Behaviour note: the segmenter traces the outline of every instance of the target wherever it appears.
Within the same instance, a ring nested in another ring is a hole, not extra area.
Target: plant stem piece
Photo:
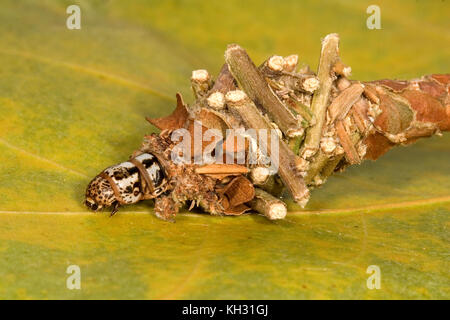
[[[343,120],[338,120],[335,124],[336,128],[336,132],[340,140],[342,146],[345,152],[345,154],[347,161],[351,164],[357,164],[361,162],[361,160],[353,142],[348,133],[343,123]]]
[[[194,70],[192,73],[191,81],[192,89],[193,90],[195,99],[197,99],[201,97],[204,97],[209,90],[212,84],[212,80],[207,70],[199,69],[201,70]]]
[[[261,185],[265,184],[270,176],[270,171],[267,167],[259,166],[258,167],[252,168],[250,172],[250,178],[252,182],[256,185]]]
[[[318,76],[320,84],[319,89],[315,91],[312,101],[311,108],[316,120],[315,124],[308,130],[304,144],[300,152],[301,156],[307,159],[313,156],[318,151],[326,116],[326,112],[330,95],[330,91],[333,81],[332,68],[338,59],[339,49],[339,36],[336,34],[328,34],[323,40],[321,54],[318,71]]]
[[[314,122],[314,115],[309,107],[298,101],[291,99],[286,103],[288,103],[290,107],[302,117],[308,124],[308,126],[312,125]]]
[[[352,70],[350,66],[346,66],[341,60],[339,60],[334,64],[333,69],[333,71],[337,74],[347,78],[351,75],[351,72]]]
[[[367,124],[366,123],[368,120],[367,114],[368,104],[367,100],[363,98],[361,98],[352,106],[351,111],[352,117],[359,130],[361,134],[364,134],[367,128]]]
[[[253,200],[249,203],[252,209],[264,215],[271,220],[276,220],[285,218],[287,211],[287,207],[285,203],[279,199],[275,197],[261,189],[255,187],[255,196]]]
[[[241,165],[235,164],[209,164],[196,168],[195,171],[198,174],[245,174],[249,171],[247,167]]]
[[[209,107],[215,110],[221,110],[225,108],[225,100],[223,92],[217,91],[209,95],[206,101]]]
[[[364,85],[358,82],[359,83],[355,83],[341,92],[332,102],[329,106],[328,110],[330,118],[330,123],[333,123],[336,119],[341,120],[345,118],[350,109],[359,99],[364,89]]]
[[[321,150],[319,150],[316,154],[313,160],[310,164],[309,168],[306,175],[304,179],[306,184],[310,184],[313,180],[321,171],[328,162],[330,158],[326,153]]]
[[[303,132],[298,120],[294,115],[281,101],[273,92],[244,49],[237,45],[233,44],[228,46],[225,55],[225,59],[229,66],[231,72],[241,87],[254,102],[262,107],[269,115],[283,132],[286,136],[293,137],[299,135]]]
[[[275,55],[273,56],[272,56],[268,59],[258,68],[259,70],[262,74],[266,74],[272,76],[276,75],[280,75],[283,70],[284,70],[285,64],[286,63],[283,57]]]
[[[284,71],[289,72],[294,72],[297,67],[298,61],[298,55],[294,55],[296,54],[285,57],[284,60],[285,62]]]
[[[225,94],[229,91],[235,90],[236,88],[235,80],[233,76],[230,72],[227,63],[225,63],[222,67],[216,80],[211,90],[212,93],[217,92],[221,92],[219,93]]]

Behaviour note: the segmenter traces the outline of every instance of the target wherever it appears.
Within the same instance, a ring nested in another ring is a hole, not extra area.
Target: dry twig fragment
[[[360,83],[354,83],[354,84],[342,91],[331,103],[328,108],[329,113],[330,117],[330,123],[333,123],[336,119],[341,120],[346,116],[350,109],[359,99],[364,90],[364,86]]]
[[[256,211],[266,216],[268,219],[273,220],[284,219],[287,213],[287,207],[285,203],[279,199],[261,189],[257,188],[255,190],[255,197],[250,203],[251,208]]]
[[[195,172],[199,174],[225,174],[232,175],[245,174],[249,172],[248,168],[244,166],[236,164],[210,164],[202,166],[195,168]]]
[[[298,63],[298,55],[297,55],[293,54],[295,55],[291,55],[284,58],[285,63],[284,67],[284,71],[289,72],[294,72],[297,67]]]
[[[342,120],[338,120],[336,123],[336,131],[342,145],[344,149],[347,161],[351,164],[356,164],[361,162],[361,160],[352,140],[351,140]]]
[[[293,114],[280,100],[272,91],[265,80],[247,54],[239,45],[228,45],[225,55],[225,59],[233,76],[252,101],[259,105],[270,115],[278,126],[287,136],[292,137],[297,135],[302,132],[298,120]]]
[[[194,70],[192,73],[191,82],[194,95],[197,99],[206,95],[206,94],[209,90],[212,84],[212,80],[207,70],[201,69],[199,70]]]
[[[347,66],[340,60],[339,60],[334,64],[333,69],[333,71],[337,74],[342,76],[346,78],[350,77],[352,69],[350,68],[352,67]]]
[[[311,106],[312,111],[315,117],[315,124],[307,131],[305,142],[300,151],[301,156],[307,159],[313,156],[318,150],[324,124],[325,124],[326,114],[329,101],[331,87],[334,80],[332,73],[332,68],[338,59],[339,49],[339,36],[336,34],[329,34],[322,40],[322,48],[318,71],[318,76],[320,83],[320,87],[314,94]]]

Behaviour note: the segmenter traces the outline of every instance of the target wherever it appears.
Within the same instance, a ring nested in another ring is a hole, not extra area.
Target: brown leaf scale
[[[431,75],[431,79],[432,78],[444,85],[449,85],[450,83],[450,74],[435,74]]]
[[[165,117],[157,118],[152,118],[146,117],[147,121],[148,121],[159,129],[163,130],[167,129],[172,130],[175,128],[181,128],[185,126],[185,124],[189,117],[189,113],[188,112],[181,96],[178,92],[176,95],[177,100],[177,104],[176,108],[171,115]]]
[[[421,80],[417,81],[421,91],[409,89],[404,90],[400,93],[391,92],[386,94],[377,92],[377,94],[380,99],[380,108],[384,111],[381,115],[377,117],[375,123],[377,127],[385,132],[395,134],[404,132],[407,139],[406,143],[411,143],[422,137],[430,136],[436,132],[434,124],[442,131],[446,131],[450,130],[450,107],[447,103],[449,98],[448,89],[443,89],[443,85],[448,85],[450,82],[450,75],[432,75],[423,79],[434,79],[433,81],[425,80]],[[366,137],[365,142],[367,146],[367,152],[364,159],[375,160],[386,152],[395,145],[381,133],[375,132]],[[394,98],[397,95],[406,99],[410,107],[415,113],[416,127],[412,127],[408,128],[411,123],[402,118],[398,103]],[[401,87],[413,87],[401,80],[401,86],[392,85],[398,90]],[[419,127],[420,122],[428,126]],[[388,81],[391,85],[397,81]],[[435,80],[440,83],[432,82]]]
[[[401,93],[401,95],[408,100],[410,104],[412,109],[416,111],[416,121],[429,122],[436,123],[441,130],[445,131],[450,129],[450,119],[447,114],[446,110],[441,103],[430,95],[416,90],[407,90]]]
[[[375,123],[376,127],[380,129],[384,132],[391,134],[398,134],[402,132],[408,128],[413,120],[413,114],[408,105],[401,101],[395,98],[395,95],[387,93],[379,93],[380,104],[380,108],[383,112],[376,118]]]
[[[372,160],[376,160],[377,159],[384,154],[396,144],[393,143],[383,135],[380,133],[376,132],[376,133],[369,135],[364,141],[364,142],[367,146],[367,151],[365,155],[364,159]]]
[[[225,195],[229,202],[229,207],[235,207],[250,201],[252,200],[255,194],[255,190],[252,183],[248,179],[243,176],[238,176],[231,181],[224,189],[218,192]]]
[[[392,80],[388,79],[382,79],[384,80],[379,80],[371,82],[371,83],[375,84],[382,85],[391,89],[395,92],[400,92],[409,86],[409,82],[407,81]]]
[[[445,97],[447,93],[447,91],[445,87],[434,81],[422,81],[418,83],[421,90],[422,91],[428,94],[434,98],[444,102]]]

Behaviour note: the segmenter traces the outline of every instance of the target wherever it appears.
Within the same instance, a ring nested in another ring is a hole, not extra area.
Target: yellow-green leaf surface
[[[143,118],[168,115],[175,106],[174,94],[179,90],[191,102],[189,80],[191,69],[206,68],[216,75],[223,62],[223,52],[228,43],[236,42],[246,48],[257,63],[272,54],[300,54],[300,60],[316,67],[320,50],[320,38],[332,31],[341,35],[341,54],[344,61],[353,67],[355,79],[412,78],[424,74],[449,72],[450,8],[448,1],[376,1],[381,9],[381,30],[368,30],[366,25],[368,1],[102,1],[75,1],[81,8],[81,30],[67,30],[66,7],[74,1],[2,0],[0,17],[0,299],[105,298],[208,298],[294,299],[309,298],[342,299],[449,298],[450,134],[420,141],[413,146],[394,150],[376,162],[366,162],[332,178],[323,188],[313,191],[311,201],[304,210],[289,202],[290,213],[285,221],[271,222],[260,216],[214,217],[198,213],[180,213],[175,224],[163,222],[153,217],[151,202],[128,207],[113,218],[88,212],[82,205],[85,185],[103,168],[126,159],[140,144],[144,135],[154,130]],[[81,290],[67,290],[68,265],[78,265],[81,270]],[[381,272],[381,289],[367,289],[367,267],[377,265]]]

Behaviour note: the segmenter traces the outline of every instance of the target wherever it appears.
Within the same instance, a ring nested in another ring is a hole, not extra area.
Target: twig
[[[359,99],[364,89],[364,85],[358,82],[359,83],[355,83],[341,92],[332,102],[329,106],[328,110],[330,118],[330,123],[333,123],[336,119],[341,120],[346,116],[350,109]]]
[[[279,144],[279,159],[272,159],[273,162],[278,162],[279,170],[278,172],[283,182],[290,192],[296,202],[304,206],[309,198],[309,191],[301,177],[296,177],[292,174],[295,167],[295,155],[282,140],[278,140]],[[228,107],[234,112],[238,113],[246,124],[248,128],[257,129],[266,129],[268,133],[274,128],[271,125],[262,115],[256,106],[244,92],[239,90],[227,92],[226,99]],[[267,139],[267,146],[264,146],[271,156],[271,136],[269,133]]]
[[[234,78],[230,72],[227,64],[225,63],[222,67],[216,80],[212,88],[211,89],[211,93],[218,92],[225,94],[229,91],[237,89],[236,88],[235,80]]]
[[[249,202],[252,209],[266,216],[268,219],[273,220],[282,219],[286,217],[287,211],[287,207],[285,203],[279,199],[275,197],[261,189],[255,187],[255,196],[253,200]]]
[[[325,179],[332,175],[335,169],[342,159],[343,159],[344,155],[345,154],[340,154],[331,159],[330,160],[323,168],[320,174],[322,179]]]
[[[244,174],[249,172],[248,168],[244,166],[236,164],[209,164],[196,168],[195,171],[198,174],[230,174],[228,175],[237,174]]]
[[[311,162],[308,170],[306,175],[304,179],[305,183],[309,185],[318,174],[320,174],[321,170],[325,167],[328,162],[330,158],[330,156],[321,150],[319,150],[316,154],[314,158],[314,161]]]
[[[312,113],[310,108],[299,101],[294,100],[290,98],[287,102],[291,108],[301,116],[303,120],[307,121],[308,126],[313,125],[315,121],[314,118],[314,114]]]
[[[195,70],[192,72],[191,83],[194,96],[197,99],[201,97],[204,97],[209,90],[212,84],[212,80],[207,70],[199,69],[201,70]]]
[[[294,55],[296,54],[292,55],[291,55],[284,58],[285,62],[284,71],[289,72],[294,72],[297,67],[298,61],[298,55]]]
[[[288,144],[289,148],[292,150],[295,155],[297,155],[304,138],[304,134],[303,136],[301,136],[289,139]]]
[[[326,112],[330,94],[330,90],[333,82],[332,69],[338,58],[339,48],[338,50],[339,40],[339,36],[336,34],[329,34],[322,40],[322,48],[318,71],[318,76],[320,83],[319,89],[315,91],[311,106],[312,112],[314,113],[316,122],[308,131],[306,137],[305,142],[300,152],[301,156],[307,159],[313,156],[318,151],[323,128],[326,118]]]
[[[329,176],[333,174],[337,166],[345,156],[345,152],[341,154],[337,155],[327,161],[320,172],[320,176],[323,181],[324,182]],[[356,134],[355,134],[351,136],[351,142],[355,145],[360,141],[361,137],[360,135]]]
[[[355,147],[355,145],[351,138],[350,138],[348,133],[343,123],[343,120],[338,120],[335,124],[336,128],[336,132],[340,140],[342,146],[345,152],[345,154],[347,161],[351,164],[356,164],[361,162],[358,152]]]
[[[274,87],[278,87],[283,88],[288,90],[304,92],[304,93],[311,94],[319,88],[320,82],[314,74],[305,74],[295,73],[281,72],[275,76],[271,73],[263,69],[262,71],[264,76],[268,77],[269,86]]]
[[[241,87],[254,102],[262,107],[269,115],[283,132],[286,136],[293,137],[299,135],[303,132],[298,120],[294,115],[280,100],[272,91],[265,80],[247,54],[245,50],[237,45],[228,45],[225,55],[225,59],[229,66],[231,72]]]
[[[367,124],[366,124],[368,120],[367,114],[368,104],[367,100],[364,98],[360,98],[353,106],[351,110],[352,117],[359,130],[362,135],[367,129]]]
[[[223,93],[219,91],[216,91],[209,95],[206,101],[209,107],[215,110],[221,110],[225,108],[225,98]]]
[[[270,57],[258,68],[261,73],[270,76],[280,75],[283,70],[284,70],[286,63],[286,62],[283,57],[275,55]]]
[[[269,168],[259,166],[251,169],[249,176],[254,185],[274,195],[280,194],[284,186],[279,182],[277,180],[274,174],[270,174]]]
[[[371,85],[367,85],[366,83],[364,90],[364,95],[373,103],[378,104],[380,103],[380,99],[379,98],[376,89]]]
[[[333,69],[333,71],[337,74],[347,78],[351,75],[351,72],[352,70],[350,66],[346,66],[341,60],[339,60],[334,64]]]
[[[257,167],[251,169],[250,174],[250,178],[252,182],[256,185],[262,185],[266,183],[270,176],[270,172],[269,168],[261,166],[257,166]]]

